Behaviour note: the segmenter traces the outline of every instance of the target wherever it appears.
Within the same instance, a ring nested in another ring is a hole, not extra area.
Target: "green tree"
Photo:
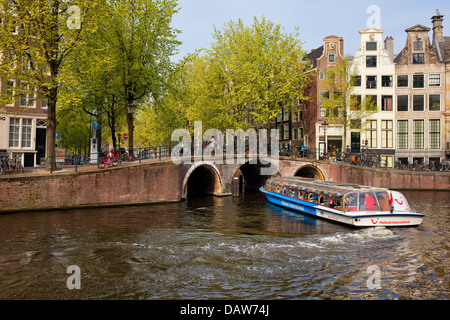
[[[222,32],[216,29],[214,35],[215,41],[207,52],[209,59],[209,66],[216,74],[214,80],[218,80],[219,88],[215,88],[218,95],[222,92],[224,104],[236,121],[246,119],[248,125],[253,122],[269,129],[272,121],[278,114],[281,107],[292,109],[299,101],[308,99],[304,95],[304,88],[308,82],[311,65],[302,60],[306,53],[302,48],[302,43],[299,37],[299,31],[297,27],[294,34],[286,32],[281,25],[272,22],[263,17],[260,21],[254,17],[252,26],[245,26],[241,19],[236,22],[230,21]]]
[[[361,126],[363,119],[371,114],[378,112],[377,102],[368,96],[363,98],[359,95],[355,94],[354,83],[357,76],[357,70],[352,70],[352,67],[347,58],[345,58],[334,67],[325,70],[325,80],[319,88],[323,94],[321,95],[323,112],[328,123],[339,124],[343,126],[343,146],[346,146],[347,133],[349,129],[356,129],[361,130]]]
[[[101,7],[102,0],[1,0],[2,10],[0,10],[0,16],[2,23],[0,29],[0,43],[2,54],[0,70],[3,79],[14,79],[16,85],[13,90],[7,90],[6,95],[2,95],[1,102],[10,101],[15,101],[23,95],[37,94],[37,98],[46,98],[48,105],[46,148],[47,156],[55,154],[55,134],[57,122],[56,115],[56,108],[58,97],[58,91],[63,80],[60,76],[62,66],[74,49],[83,45],[82,34],[96,32],[98,16],[97,7]],[[52,161],[47,161],[47,166],[50,167]]]
[[[110,1],[106,10],[108,18],[99,21],[99,29],[100,35],[106,49],[106,56],[110,61],[115,76],[111,79],[113,89],[122,102],[125,111],[129,105],[145,101],[150,97],[156,100],[164,89],[167,75],[173,65],[169,57],[176,53],[176,48],[180,43],[176,38],[179,31],[171,26],[172,17],[178,10],[176,0],[117,0]],[[132,113],[127,112],[127,119],[130,151],[133,147],[133,130],[134,126]]]

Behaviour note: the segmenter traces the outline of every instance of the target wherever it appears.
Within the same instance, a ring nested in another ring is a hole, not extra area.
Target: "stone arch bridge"
[[[261,169],[268,166],[259,162],[253,163],[246,159],[242,159],[231,164],[214,162],[203,159],[189,163],[175,164],[169,159],[162,162],[154,159],[112,168],[98,170],[94,169],[76,172],[58,172],[35,175],[0,175],[0,212],[59,209],[64,208],[146,204],[151,203],[178,201],[200,194],[210,194],[218,196],[238,194],[247,189],[260,187],[270,175],[261,174]],[[278,169],[271,175],[286,176],[299,176],[376,186],[395,189],[450,190],[450,174],[446,172],[426,172],[386,169],[364,168],[356,166],[325,161],[300,158],[280,157]]]
[[[269,165],[247,159],[236,159],[235,163],[230,164],[222,163],[216,163],[212,161],[204,160],[186,164],[184,163],[180,164],[181,190],[181,198],[183,199],[200,194],[223,195],[236,195],[243,192],[247,189],[256,189],[263,185],[269,176],[298,176],[314,178],[325,180],[330,174],[330,168],[329,163],[306,159],[301,160],[297,159],[285,158],[278,161],[279,166],[276,170],[272,170],[270,175],[264,172],[264,168],[268,169]]]

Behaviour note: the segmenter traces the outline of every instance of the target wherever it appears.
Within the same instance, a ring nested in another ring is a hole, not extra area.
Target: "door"
[[[351,132],[351,152],[354,153],[360,153],[360,132]]]
[[[46,133],[46,129],[44,128],[36,128],[36,145],[35,150],[37,151],[36,158],[36,165],[40,165],[41,163],[41,158],[45,158]]]

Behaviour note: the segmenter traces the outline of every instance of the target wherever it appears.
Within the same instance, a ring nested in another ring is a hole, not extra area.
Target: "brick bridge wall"
[[[4,176],[0,178],[0,211],[45,210],[59,208],[84,207],[105,205],[132,204],[174,201],[180,200],[180,181],[179,177],[180,171],[178,166],[170,162],[161,162],[144,165],[119,167],[93,171],[73,173],[56,173],[37,176],[20,177],[16,176]]]
[[[170,161],[153,163],[74,173],[56,173],[37,176],[0,176],[0,212],[80,207],[148,203],[178,201],[185,198],[189,176],[200,167],[208,168],[206,172],[214,181],[212,193],[216,195],[230,195],[232,191],[232,183],[233,177],[243,176],[242,164],[209,164],[204,162],[189,164],[175,165]],[[280,161],[279,176],[291,176],[305,169],[310,173],[314,173],[316,177],[329,180],[347,182],[394,189],[450,190],[450,172],[428,172],[373,169],[314,160],[302,160],[283,158]]]

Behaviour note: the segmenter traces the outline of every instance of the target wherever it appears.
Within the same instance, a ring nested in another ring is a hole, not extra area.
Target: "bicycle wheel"
[[[16,167],[16,172],[20,173],[24,173],[24,168],[21,162],[17,162]]]
[[[102,169],[106,167],[106,159],[103,157],[99,159],[99,168],[103,168]]]

